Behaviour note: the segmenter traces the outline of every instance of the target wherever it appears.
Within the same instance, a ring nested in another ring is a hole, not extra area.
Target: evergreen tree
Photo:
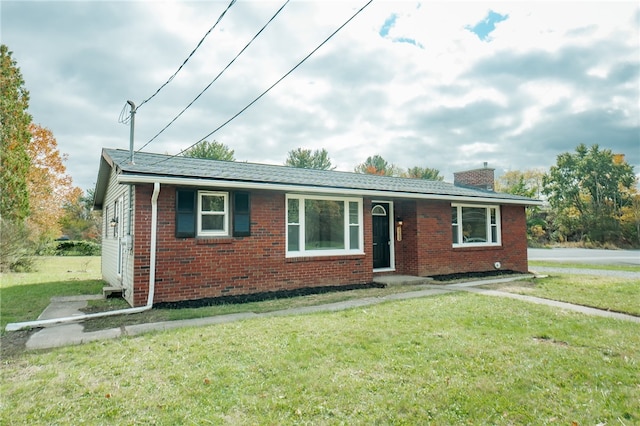
[[[288,156],[284,164],[291,167],[302,168],[325,170],[333,170],[335,169],[330,160],[326,149],[316,150],[312,152],[311,149],[296,148],[297,149],[289,151]]]
[[[0,180],[2,187],[0,194],[0,217],[4,220],[19,223],[29,215],[29,198],[27,180],[30,164],[30,159],[27,151],[31,136],[28,128],[32,118],[28,112],[29,94],[24,85],[24,81],[17,64],[7,46],[3,44],[0,49]]]
[[[226,161],[235,161],[234,151],[224,144],[214,140],[213,142],[203,141],[194,146],[183,153],[183,156],[187,157],[208,159]]]
[[[405,177],[417,179],[432,180],[439,181],[443,181],[444,177],[440,175],[440,171],[434,168],[425,168],[416,166],[408,169],[404,176]]]

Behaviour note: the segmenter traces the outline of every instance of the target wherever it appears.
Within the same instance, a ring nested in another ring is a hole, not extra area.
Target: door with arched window
[[[390,203],[374,202],[372,206],[373,248],[373,269],[386,269],[391,267],[391,249],[392,241],[390,237],[390,219],[391,207]]]

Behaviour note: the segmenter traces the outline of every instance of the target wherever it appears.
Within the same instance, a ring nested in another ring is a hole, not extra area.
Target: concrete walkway
[[[372,297],[320,305],[287,309],[273,312],[257,314],[252,312],[223,315],[210,317],[122,326],[117,328],[89,332],[85,332],[82,323],[58,325],[44,328],[30,336],[26,344],[27,350],[44,349],[85,343],[91,341],[143,334],[149,332],[226,323],[247,319],[306,314],[320,312],[332,312],[378,304],[389,301],[402,300],[425,297],[457,291],[464,291],[493,296],[506,297],[578,312],[585,314],[612,318],[640,323],[639,317],[529,296],[478,288],[483,285],[513,281],[522,278],[521,276],[443,285],[429,285],[429,279],[418,277],[398,276],[378,277],[378,282],[388,285],[421,285],[422,290],[393,294],[382,297]],[[103,297],[102,296],[78,296],[63,298],[54,298],[38,319],[46,319],[82,315],[81,309],[87,306],[87,300]]]

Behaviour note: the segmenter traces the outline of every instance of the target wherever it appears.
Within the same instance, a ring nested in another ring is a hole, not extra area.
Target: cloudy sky
[[[486,161],[500,174],[507,170],[548,169],[562,152],[572,151],[579,143],[594,144],[625,154],[628,162],[640,173],[640,11],[637,2],[487,1],[404,2],[376,0],[264,96],[222,128],[214,132],[281,78],[368,2],[362,1],[290,1],[235,62],[212,82],[281,7],[282,2],[240,0],[233,4],[174,79],[149,101],[143,104],[180,66],[229,5],[229,1],[1,1],[1,37],[20,67],[31,97],[30,110],[35,122],[52,130],[62,153],[68,154],[67,169],[77,186],[86,189],[94,187],[101,148],[129,148],[129,126],[118,122],[128,99],[136,103],[135,150],[175,154],[206,137],[229,145],[239,160],[282,165],[289,151],[298,147],[327,149],[336,168],[349,171],[375,153],[401,167],[434,167],[450,182],[454,171],[479,167]],[[166,130],[147,143],[202,92],[199,98]]]

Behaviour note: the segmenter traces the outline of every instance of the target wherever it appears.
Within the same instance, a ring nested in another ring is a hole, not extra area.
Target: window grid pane
[[[320,253],[338,254],[362,250],[362,220],[361,216],[362,202],[354,199],[325,197],[312,198],[301,195],[287,196],[287,252],[302,256],[306,253],[320,255]]]
[[[224,215],[202,215],[202,231],[224,231]]]
[[[215,193],[201,191],[198,196],[198,234],[205,235],[227,235],[228,231],[228,193]]]
[[[224,212],[225,208],[225,197],[223,196],[203,195],[202,198],[202,208],[201,206],[203,212]]]
[[[299,223],[299,200],[297,199],[289,199],[288,202],[287,219],[288,223],[292,224],[295,223]]]
[[[451,213],[452,233],[452,241],[454,245],[469,244],[500,244],[499,207],[491,206],[459,206],[452,205]]]
[[[345,249],[345,244],[344,225],[345,221],[344,210],[344,202],[328,200],[316,200],[306,199],[304,208],[305,230],[305,250],[328,250]]]
[[[349,224],[351,225],[355,225],[359,224],[359,214],[358,203],[356,202],[349,202]]]
[[[355,250],[359,249],[359,234],[360,234],[358,225],[350,225],[349,231],[350,235],[349,234],[350,242],[350,249]]]
[[[287,251],[300,251],[299,236],[299,225],[293,225],[291,223],[288,227],[288,234]]]

